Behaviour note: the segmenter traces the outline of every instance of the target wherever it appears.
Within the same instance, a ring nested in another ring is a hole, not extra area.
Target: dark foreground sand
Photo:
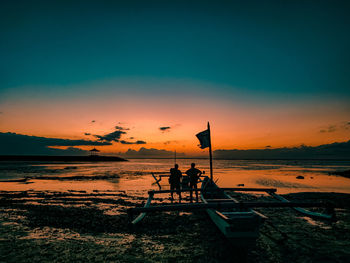
[[[329,200],[337,204],[338,223],[328,223],[308,220],[290,209],[259,209],[269,218],[262,228],[256,247],[248,250],[246,257],[230,246],[208,218],[204,212],[188,213],[165,213],[148,215],[140,225],[134,228],[129,227],[126,209],[145,202],[144,192],[138,195],[122,192],[97,192],[90,193],[74,191],[62,192],[38,191],[26,192],[0,192],[0,262],[241,262],[245,260],[249,262],[350,262],[350,195],[330,193],[303,193],[286,195],[290,199]],[[266,196],[239,196],[244,199],[266,199]]]

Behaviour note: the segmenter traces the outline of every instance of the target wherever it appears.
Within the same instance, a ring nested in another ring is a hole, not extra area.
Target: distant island
[[[109,156],[56,156],[52,156],[44,155],[46,156],[34,155],[0,155],[0,161],[48,161],[69,162],[110,162],[127,161],[127,160],[119,157]]]

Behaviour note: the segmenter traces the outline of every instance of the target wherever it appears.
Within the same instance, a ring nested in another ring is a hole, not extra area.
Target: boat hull
[[[252,209],[244,209],[246,210],[238,209],[234,210],[234,209],[227,210],[221,209],[206,209],[207,213],[213,222],[225,237],[229,240],[231,244],[237,247],[244,247],[251,246],[255,245],[256,240],[259,235],[259,228],[262,222],[262,220],[259,215],[255,213]],[[220,200],[222,202],[237,202],[237,201],[222,191],[217,191],[218,187],[212,182],[211,182],[209,178],[204,178],[202,185],[202,189],[201,198],[204,203],[210,203],[210,201]],[[211,192],[210,191],[211,189],[216,190]]]

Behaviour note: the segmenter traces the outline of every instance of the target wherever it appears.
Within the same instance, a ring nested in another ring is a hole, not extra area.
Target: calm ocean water
[[[89,191],[96,190],[119,190],[134,191],[156,189],[150,172],[168,172],[175,162],[170,159],[132,159],[128,162],[104,163],[49,163],[27,162],[0,162],[0,180],[13,180],[27,177],[36,178],[44,176],[53,178],[62,177],[72,177],[72,181],[68,179],[62,180],[39,180],[31,179],[24,183],[16,183],[0,182],[0,190],[85,190]],[[330,176],[328,172],[350,170],[350,160],[345,161],[323,160],[213,160],[214,178],[221,187],[235,187],[239,184],[244,184],[245,187],[276,187],[279,193],[301,192],[308,191],[337,192],[350,193],[350,179],[337,176]],[[202,159],[180,159],[176,161],[183,173],[189,168],[191,162],[195,162],[199,169],[205,171],[209,176],[209,161]],[[166,189],[167,180],[163,179],[162,183]],[[95,179],[102,176],[110,179]],[[296,179],[301,175],[305,179]]]

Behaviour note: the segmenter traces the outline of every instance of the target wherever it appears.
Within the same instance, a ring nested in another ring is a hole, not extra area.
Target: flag
[[[206,130],[201,132],[197,134],[196,133],[196,137],[199,139],[200,145],[198,146],[202,149],[209,147],[210,143],[210,134],[209,129]]]

